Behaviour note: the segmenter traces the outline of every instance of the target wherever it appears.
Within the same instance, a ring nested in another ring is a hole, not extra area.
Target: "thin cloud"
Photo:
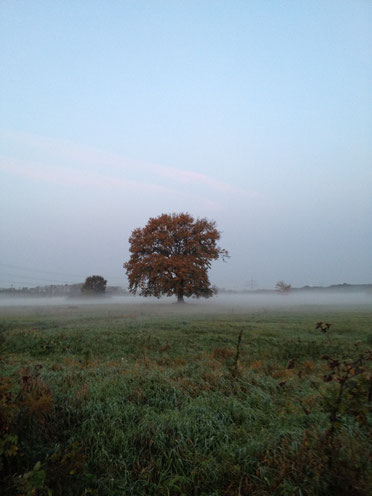
[[[18,160],[0,159],[0,170],[26,178],[41,181],[52,183],[62,186],[76,186],[91,187],[109,189],[122,189],[133,192],[140,193],[146,192],[161,193],[170,193],[173,191],[158,185],[119,178],[101,174],[83,172],[70,168],[63,168],[52,166],[46,166],[28,162],[26,163]]]
[[[220,192],[231,193],[243,192],[241,189],[236,188],[229,184],[215,179],[207,175],[191,171],[181,170],[168,167],[164,166],[158,166],[154,166],[159,175],[169,178],[181,183],[186,184],[194,184],[203,185]]]
[[[123,158],[117,155],[108,153],[99,149],[76,144],[68,140],[58,139],[37,135],[26,133],[17,133],[0,130],[0,135],[6,139],[12,141],[20,146],[30,147],[32,149],[43,152],[43,155],[48,154],[56,159],[66,159],[80,165],[108,165],[121,166],[126,165],[133,166],[135,162]]]
[[[131,160],[119,155],[108,153],[104,151],[81,145],[77,145],[69,141],[31,134],[25,133],[13,133],[8,131],[0,130],[0,136],[14,142],[21,146],[31,147],[32,149],[37,150],[49,155],[54,161],[66,159],[79,165],[94,166],[98,166],[102,167],[107,166],[116,168],[122,172],[126,170],[142,171],[146,173],[150,172],[160,178],[165,178],[182,185],[187,184],[195,186],[205,186],[211,190],[228,194],[246,194],[243,190],[235,187],[226,182],[218,180],[210,176],[196,172],[176,168],[172,167]]]

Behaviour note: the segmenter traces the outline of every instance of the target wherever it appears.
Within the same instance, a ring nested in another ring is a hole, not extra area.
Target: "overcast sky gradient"
[[[212,282],[225,287],[248,287],[253,278],[260,287],[271,288],[280,278],[294,284],[372,283],[372,1],[368,0],[232,0],[49,1],[4,0],[0,1],[0,217],[0,286],[28,286],[62,282],[77,282],[92,274],[103,274],[111,284],[127,285],[122,263],[128,259],[128,238],[132,230],[162,213],[186,211],[198,217],[214,219],[222,232],[221,246],[231,251],[228,263],[216,262],[211,273]]]

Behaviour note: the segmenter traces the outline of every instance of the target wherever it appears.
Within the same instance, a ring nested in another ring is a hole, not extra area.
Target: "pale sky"
[[[245,288],[253,278],[259,287],[272,288],[280,278],[298,287],[307,284],[372,283],[372,2],[368,0],[194,0],[52,1],[0,0],[0,288],[83,281],[88,275],[101,274],[112,284],[127,286],[122,263],[128,260],[128,237],[134,228],[144,226],[150,216],[185,211],[197,217],[213,218],[222,232],[221,246],[230,251],[230,261],[214,263],[210,280],[219,286]]]

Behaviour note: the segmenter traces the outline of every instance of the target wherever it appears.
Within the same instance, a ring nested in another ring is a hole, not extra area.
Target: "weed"
[[[232,372],[233,376],[236,376],[238,372],[239,363],[240,351],[242,339],[244,329],[243,327],[240,331],[236,345],[236,352],[233,365]]]

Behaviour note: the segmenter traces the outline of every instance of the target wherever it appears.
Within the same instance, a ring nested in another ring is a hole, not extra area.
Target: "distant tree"
[[[186,213],[178,214],[163,214],[156,218],[150,218],[145,228],[138,228],[133,231],[129,240],[131,256],[128,262],[123,264],[129,280],[129,288],[132,293],[138,293],[143,296],[150,296],[173,295],[177,296],[178,302],[183,302],[185,297],[211,297],[216,291],[211,287],[207,272],[213,260],[228,257],[228,252],[217,245],[220,235],[215,222],[204,219],[195,219]]]
[[[103,294],[105,293],[107,281],[101,276],[97,275],[94,275],[87,277],[81,289],[82,292],[86,294],[90,294],[94,295]]]
[[[276,283],[275,288],[279,293],[285,294],[290,292],[291,288],[291,284],[287,284],[287,283],[281,280]]]

